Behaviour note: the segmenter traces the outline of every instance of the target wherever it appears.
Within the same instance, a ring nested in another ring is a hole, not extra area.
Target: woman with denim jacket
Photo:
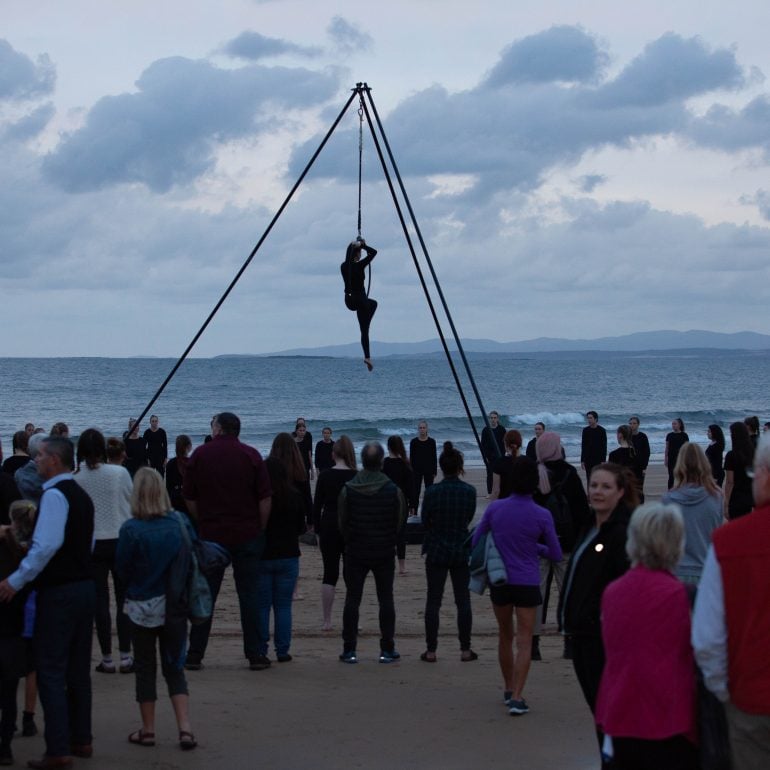
[[[166,614],[167,576],[172,563],[182,548],[181,526],[187,526],[191,539],[196,537],[186,518],[173,512],[163,479],[157,471],[146,467],[138,470],[135,476],[131,502],[133,518],[125,522],[120,529],[116,557],[116,568],[126,587],[124,611],[131,619],[137,696],[143,726],[128,736],[129,743],[144,746],[155,746],[155,703],[157,699],[156,682],[156,641],[160,652],[162,674],[167,684],[178,727],[180,749],[193,749],[197,745],[189,721],[188,689],[184,673],[187,633],[186,617]]]

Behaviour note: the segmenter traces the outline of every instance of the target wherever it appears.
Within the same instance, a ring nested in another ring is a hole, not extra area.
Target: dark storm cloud
[[[554,26],[547,30],[524,38],[509,45],[502,53],[500,59],[486,79],[486,85],[493,87],[519,83],[570,82],[587,82],[597,78],[607,63],[608,57],[598,46],[595,39],[578,27],[566,26]]]
[[[28,56],[15,50],[6,40],[0,39],[0,99],[19,100],[34,98],[51,93],[54,89],[56,78],[56,72],[54,66],[46,54],[40,55],[34,63]]]
[[[223,47],[223,51],[231,56],[254,61],[270,57],[288,54],[294,54],[309,57],[319,56],[321,52],[320,48],[301,46],[286,40],[266,36],[254,31],[245,31],[235,38],[227,42]]]
[[[175,57],[156,61],[138,78],[136,92],[101,98],[89,112],[83,127],[67,136],[45,160],[43,169],[48,178],[67,191],[82,192],[120,183],[142,183],[155,192],[166,192],[174,185],[188,183],[212,167],[217,143],[258,134],[260,112],[269,103],[273,126],[282,108],[299,108],[322,103],[338,89],[336,76],[297,68],[269,67],[253,65],[237,69],[220,69],[205,61]]]
[[[604,58],[590,37],[580,29],[559,27],[509,46],[487,80],[467,91],[452,93],[437,85],[402,101],[383,121],[401,170],[411,175],[472,174],[479,183],[465,194],[466,199],[482,198],[502,189],[531,190],[539,185],[546,171],[559,164],[574,164],[587,151],[610,146],[624,147],[649,137],[687,131],[693,117],[686,100],[713,89],[738,88],[744,78],[731,50],[709,50],[701,41],[668,34],[650,44],[611,81],[565,85],[562,81],[570,74],[589,79],[600,70]],[[354,171],[346,159],[355,139],[346,134],[321,157],[315,174],[334,176]],[[318,142],[316,137],[297,149],[289,167],[293,175]],[[560,61],[549,72],[538,63],[548,57]],[[492,87],[491,83],[504,82],[503,73],[508,78],[506,87]],[[561,72],[561,80],[551,82]]]
[[[335,16],[328,25],[327,29],[327,33],[335,46],[340,52],[348,54],[350,53],[367,51],[372,48],[373,41],[371,36],[340,16]]]

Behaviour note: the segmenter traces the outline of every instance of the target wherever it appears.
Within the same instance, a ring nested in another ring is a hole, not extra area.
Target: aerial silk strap
[[[357,224],[357,236],[360,240],[362,232],[362,177],[363,155],[363,129],[364,107],[363,93],[359,93],[360,99],[358,112],[359,120],[359,136],[358,149],[359,153],[358,174],[358,201]],[[366,293],[368,299],[371,286],[371,262],[368,266],[368,279]]]

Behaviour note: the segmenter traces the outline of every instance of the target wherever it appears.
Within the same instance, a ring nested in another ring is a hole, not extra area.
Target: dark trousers
[[[372,319],[376,311],[378,304],[375,300],[369,298],[364,294],[356,294],[354,295],[346,295],[345,302],[347,308],[356,312],[360,331],[361,344],[365,358],[370,358],[370,353],[369,330]]]
[[[613,738],[613,746],[614,756],[612,766],[613,770],[695,770],[699,767],[698,754],[696,747],[682,735],[660,740],[648,740],[633,738]]]
[[[491,493],[493,485],[493,478],[494,474],[492,470],[492,466],[491,462],[486,462],[486,484],[487,494]]]
[[[419,499],[421,488],[423,482],[426,489],[433,484],[435,476],[419,470],[413,469],[414,489],[414,506],[417,510],[419,503]]]
[[[39,695],[45,718],[46,755],[52,757],[69,756],[71,744],[88,744],[92,743],[91,724],[91,705],[92,697],[90,671],[95,601],[94,581],[86,580],[37,590],[37,611],[34,634]]]
[[[232,561],[234,579],[239,602],[245,657],[250,660],[259,657],[259,610],[258,593],[259,563],[264,547],[264,534],[260,534],[256,538],[228,548]],[[190,630],[188,658],[198,662],[204,657],[212,625],[213,615],[211,619],[201,625],[193,625]],[[224,575],[224,569],[207,577],[215,604]]]
[[[17,693],[19,678],[2,678],[0,681],[0,746],[9,746],[13,737],[16,725],[17,711]]]
[[[395,619],[395,607],[393,597],[393,586],[395,570],[395,562],[392,556],[382,560],[372,561],[364,561],[347,554],[344,566],[344,577],[347,589],[343,614],[343,633],[344,651],[356,650],[360,603],[367,574],[371,571],[374,577],[379,608],[380,642],[380,649],[384,651],[392,651],[394,647]]]
[[[131,648],[131,622],[123,612],[125,593],[124,585],[115,572],[115,558],[117,539],[95,541],[92,557],[92,564],[96,594],[95,617],[97,635],[102,655],[110,655],[112,651],[112,626],[109,596],[109,580],[111,575],[116,608],[116,621],[119,651],[128,652]]]
[[[162,674],[166,682],[169,696],[188,693],[187,684],[184,672],[187,630],[187,624],[185,618],[170,620],[162,626],[150,628],[132,623],[132,639],[134,646],[134,660],[136,699],[139,703],[157,701],[156,679],[157,671],[156,640],[160,657]]]
[[[605,662],[605,655],[601,638],[597,636],[572,636],[573,665],[576,675],[585,699],[592,713],[595,713],[596,703],[600,681]],[[597,728],[596,732],[600,753],[604,740],[604,733]]]
[[[344,558],[344,550],[345,544],[339,530],[330,528],[324,530],[323,523],[319,535],[319,542],[323,565],[323,572],[322,583],[327,585],[336,586],[339,578],[340,566],[340,560]]]
[[[435,652],[437,648],[439,623],[439,615],[447,574],[449,574],[451,578],[457,612],[458,637],[461,651],[470,650],[471,643],[472,615],[469,588],[470,571],[467,563],[454,566],[437,565],[426,561],[427,596],[425,610],[425,620],[426,646],[428,651]]]

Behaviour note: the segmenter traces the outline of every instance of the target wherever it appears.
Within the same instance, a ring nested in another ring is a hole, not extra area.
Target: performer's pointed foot
[[[364,358],[364,362],[367,368],[370,373],[373,369],[373,364],[369,358]]]

